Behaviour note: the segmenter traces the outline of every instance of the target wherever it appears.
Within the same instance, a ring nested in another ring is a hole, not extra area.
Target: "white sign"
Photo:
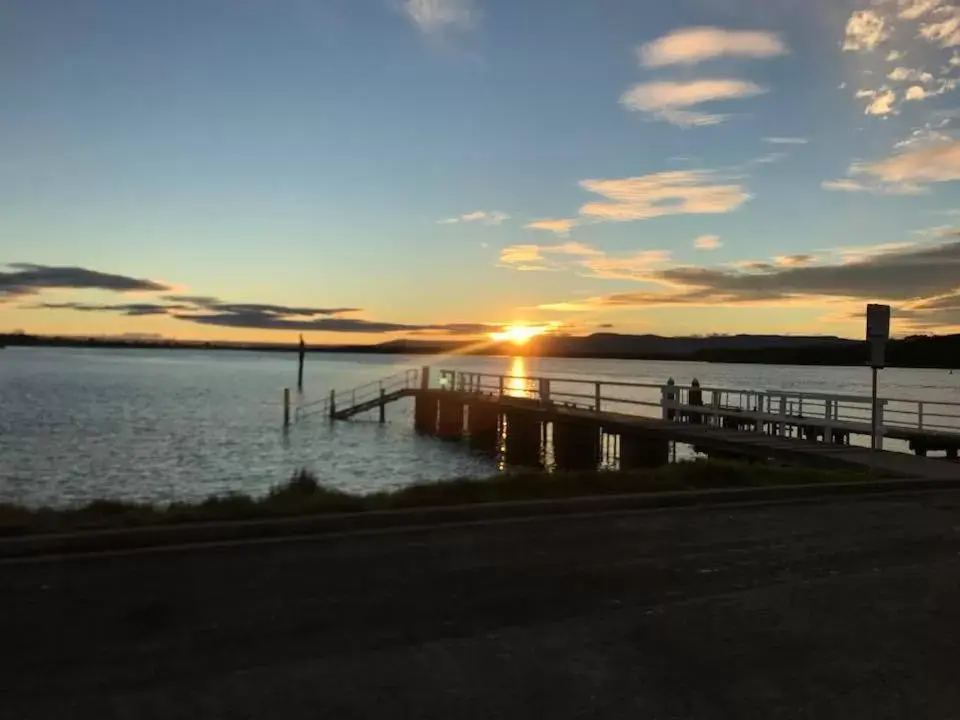
[[[885,364],[885,348],[890,335],[891,308],[887,305],[869,304],[867,308],[866,321],[866,333],[867,339],[871,344],[871,358],[870,363],[873,367],[882,368]]]

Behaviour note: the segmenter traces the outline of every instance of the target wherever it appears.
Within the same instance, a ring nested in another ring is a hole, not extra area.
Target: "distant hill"
[[[862,365],[868,360],[868,348],[866,342],[830,336],[727,335],[676,337],[598,333],[584,337],[553,335],[537,337],[522,347],[507,343],[398,339],[375,345],[309,346],[310,352],[430,355],[453,353],[485,355],[522,355],[552,357],[657,360],[678,360],[733,363],[819,365]],[[136,348],[264,350],[286,352],[296,349],[295,343],[283,344],[178,342],[173,340],[49,337],[15,333],[0,336],[0,345]],[[887,365],[904,367],[960,368],[960,335],[941,336],[913,336],[889,342],[887,355]]]
[[[552,357],[665,360],[735,363],[853,366],[864,365],[869,359],[869,348],[864,341],[828,336],[722,335],[695,337],[667,337],[655,335],[625,335],[610,333],[600,333],[584,337],[562,336],[541,336],[520,347],[507,343],[485,344],[473,346],[460,342],[432,342],[413,340],[398,340],[376,346],[375,352],[399,352],[413,354],[450,353],[520,355]],[[960,335],[941,336],[913,336],[889,342],[887,352],[887,365],[904,367],[960,368]]]
[[[624,335],[609,333],[599,333],[584,337],[544,336],[530,344],[542,355],[574,355],[582,357],[620,357],[689,358],[702,352],[795,348],[814,346],[848,346],[860,344],[856,341],[827,336],[806,336],[744,335],[689,337],[667,337],[655,335]]]

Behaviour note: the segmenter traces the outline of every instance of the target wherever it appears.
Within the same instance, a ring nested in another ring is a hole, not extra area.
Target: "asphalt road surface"
[[[762,507],[653,511],[233,546],[67,559],[0,563],[0,716],[13,719],[122,718],[574,718],[819,718],[955,718],[960,709],[960,492]]]

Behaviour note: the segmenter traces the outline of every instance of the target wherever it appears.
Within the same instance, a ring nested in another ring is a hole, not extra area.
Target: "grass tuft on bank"
[[[259,499],[236,493],[214,496],[199,502],[175,502],[167,505],[101,500],[71,509],[33,508],[0,503],[0,536],[8,536],[205,522],[251,520],[339,513],[350,513],[473,504],[571,498],[606,495],[731,488],[764,487],[864,481],[869,477],[865,474],[713,461],[681,462],[655,469],[621,472],[591,471],[548,474],[538,472],[507,473],[484,479],[461,479],[417,484],[394,490],[365,495],[348,493],[323,484],[311,473],[303,469]]]

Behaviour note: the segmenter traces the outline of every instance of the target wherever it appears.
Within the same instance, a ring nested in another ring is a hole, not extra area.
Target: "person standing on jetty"
[[[671,376],[662,390],[663,398],[666,409],[665,416],[667,420],[673,421],[676,414],[675,406],[678,396],[674,380]]]
[[[691,387],[689,391],[689,405],[694,406],[703,406],[703,395],[698,378],[694,378],[691,383]],[[690,422],[694,424],[701,424],[703,415],[699,413],[690,413]]]

